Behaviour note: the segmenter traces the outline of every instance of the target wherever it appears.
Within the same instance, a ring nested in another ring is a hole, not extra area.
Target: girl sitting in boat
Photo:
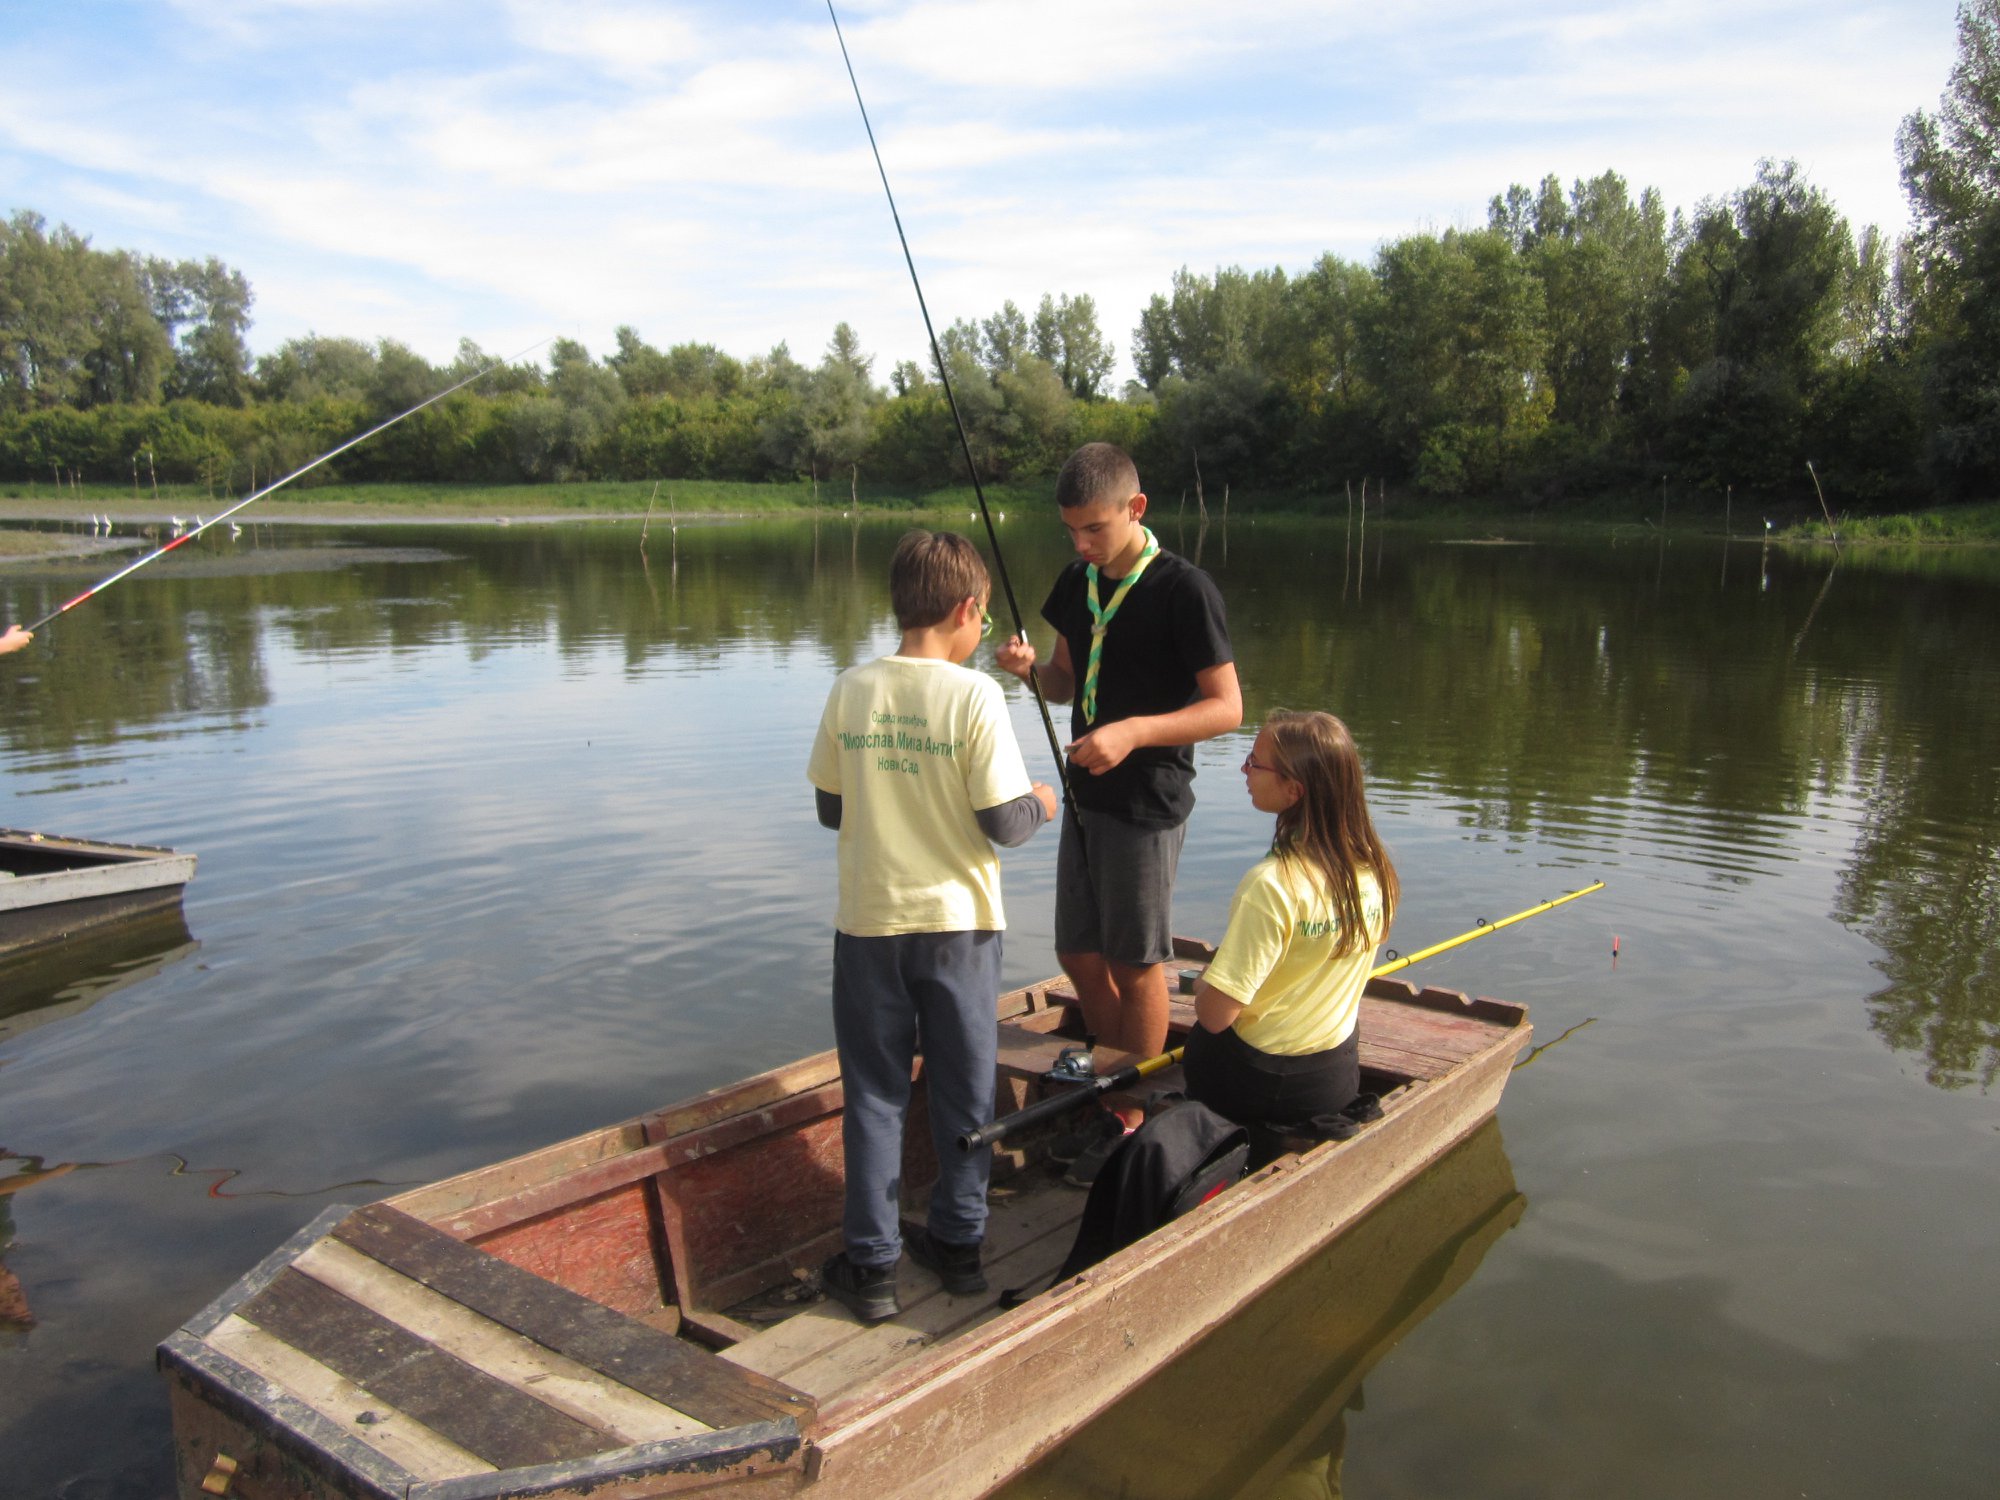
[[[1195,994],[1197,1025],[1189,1031],[1184,1060],[1187,1095],[1235,1122],[1286,1126],[1341,1111],[1359,1092],[1357,1021],[1360,995],[1398,903],[1399,880],[1367,812],[1359,754],[1344,723],[1325,712],[1279,712],[1263,724],[1242,767],[1252,805],[1277,817],[1272,852],[1245,875],[1232,898],[1227,930]]]

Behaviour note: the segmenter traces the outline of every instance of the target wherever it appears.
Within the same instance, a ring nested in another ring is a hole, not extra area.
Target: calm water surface
[[[2000,567],[1991,556],[1798,556],[1722,544],[1489,546],[1397,534],[1359,558],[1342,528],[1237,524],[1161,536],[1214,571],[1228,599],[1252,723],[1273,707],[1327,706],[1354,725],[1407,896],[1393,941],[1406,951],[1601,877],[1608,890],[1425,964],[1428,980],[1529,1002],[1543,1049],[1512,1081],[1497,1122],[1271,1296],[1010,1488],[1023,1496],[1991,1496],[2000,1450]],[[832,673],[894,644],[883,574],[898,528],[790,523],[653,529],[597,525],[258,529],[186,550],[78,610],[0,670],[0,823],[196,851],[184,915],[0,976],[0,1496],[156,1500],[169,1492],[168,1421],[152,1345],[316,1212],[529,1149],[831,1044],[825,995],[835,868],[802,776],[808,739]],[[1248,734],[1205,747],[1176,917],[1183,931],[1218,933],[1232,885],[1269,839],[1235,775]],[[1052,837],[1006,856],[1011,980],[1051,972]],[[1056,528],[1010,519],[1002,533],[1030,614],[1064,553]],[[109,569],[0,572],[0,616],[29,618]],[[1049,757],[1032,705],[1015,691],[1015,722],[1039,776]]]

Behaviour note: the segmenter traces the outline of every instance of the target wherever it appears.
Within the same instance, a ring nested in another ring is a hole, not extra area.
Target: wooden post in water
[[[1733,539],[1733,485],[1728,485],[1726,489],[1725,524],[1726,539]]]
[[[1199,466],[1198,450],[1191,448],[1191,455],[1193,459],[1195,475],[1195,487],[1198,503],[1199,518],[1205,523],[1207,519],[1204,494]]]
[[[1807,466],[1815,487],[1829,531],[1829,535],[1837,552],[1839,547],[1837,533],[1822,489],[1812,462],[1808,458]]]

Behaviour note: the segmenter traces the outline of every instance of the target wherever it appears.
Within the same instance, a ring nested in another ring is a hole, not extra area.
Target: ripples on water
[[[2000,808],[2000,609],[1980,567],[1940,572],[1719,548],[1448,548],[1401,536],[1343,580],[1341,534],[1241,525],[1199,540],[1227,596],[1253,720],[1275,706],[1329,706],[1353,723],[1407,895],[1392,943],[1407,951],[1603,877],[1607,891],[1425,964],[1429,981],[1529,1001],[1545,1051],[1514,1082],[1474,1187],[1443,1185],[1427,1229],[1377,1225],[1382,1256],[1471,1255],[1471,1267],[1381,1281],[1386,1337],[1325,1333],[1324,1365],[1289,1363],[1270,1405],[1301,1425],[1256,1443],[1332,1463],[1368,1494],[1986,1494],[2000,1448],[1986,1420],[2000,1394],[1994,1154]],[[0,758],[11,825],[190,848],[202,858],[180,933],[141,934],[0,976],[0,1189],[0,1254],[34,1322],[0,1334],[0,1443],[22,1492],[156,1497],[166,1486],[166,1417],[150,1346],[316,1211],[524,1150],[825,1046],[832,841],[813,821],[803,756],[831,674],[892,644],[883,574],[895,527],[692,527],[640,559],[631,527],[467,530],[269,534],[259,559],[173,559],[77,611],[0,670]],[[1130,1402],[1013,1494],[1111,1494],[1145,1445],[1223,1441],[1181,1411],[1188,1389],[1258,1379],[1249,1347],[1221,1344]],[[1232,887],[1270,837],[1241,794],[1242,736],[1206,747],[1176,909],[1183,930],[1218,932]],[[1054,839],[1006,855],[1010,978],[1049,972]],[[1030,608],[1060,559],[1059,537],[1008,528],[1009,563]],[[25,617],[76,579],[0,575],[0,613]],[[1016,692],[1014,722],[1038,776],[1048,757],[1039,719]],[[1338,1252],[1305,1292],[1313,1308],[1336,1302]],[[1227,1477],[1248,1463],[1237,1431],[1206,1469]]]

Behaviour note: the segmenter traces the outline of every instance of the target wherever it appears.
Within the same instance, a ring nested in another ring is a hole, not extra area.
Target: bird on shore
[[[169,519],[176,535],[182,532],[186,529],[186,523],[183,518],[176,516],[170,516]]]

